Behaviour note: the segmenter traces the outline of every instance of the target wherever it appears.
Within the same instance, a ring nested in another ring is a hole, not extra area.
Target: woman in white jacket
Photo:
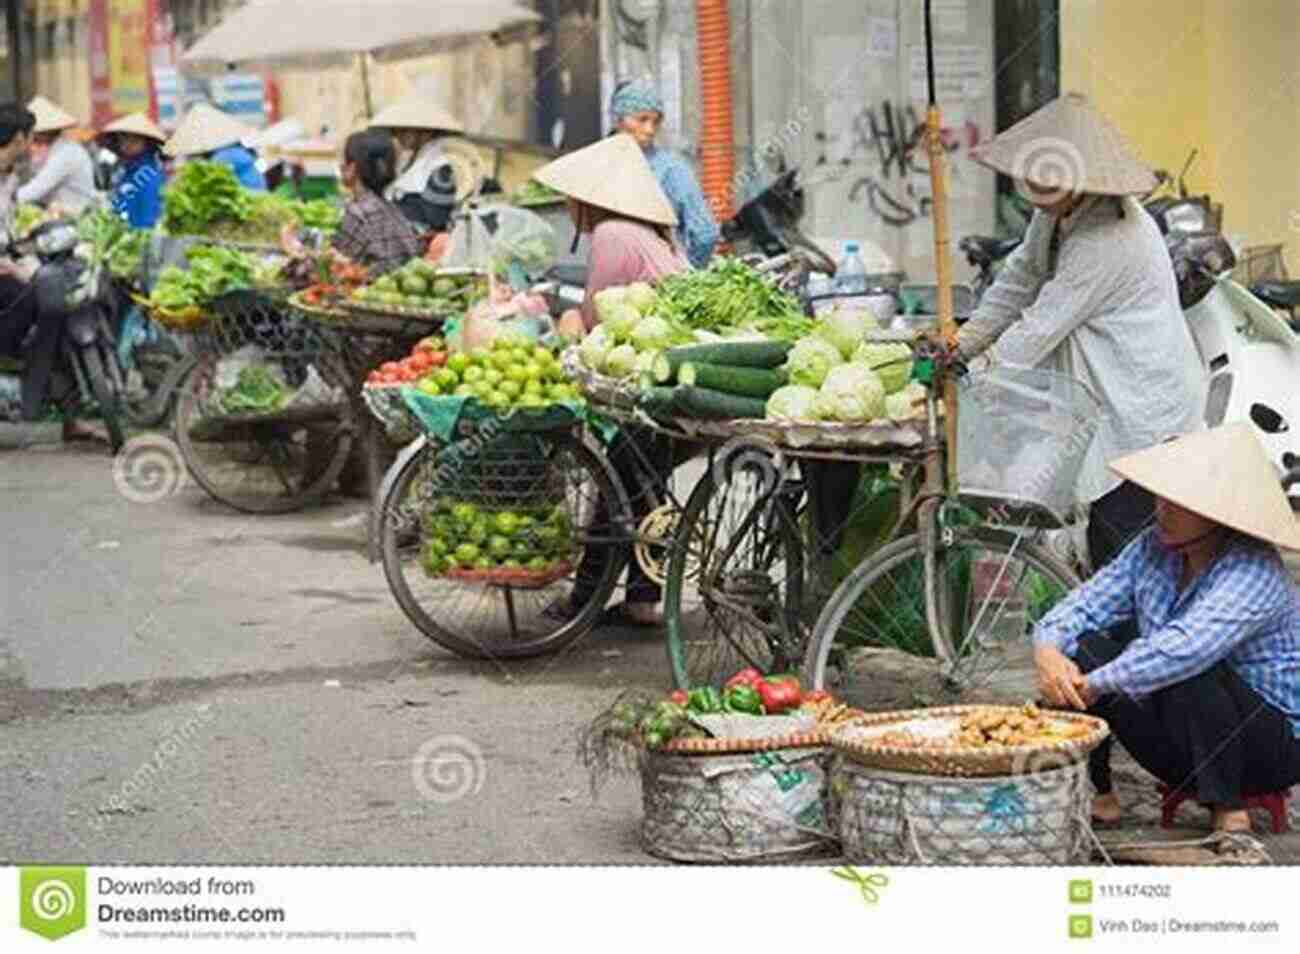
[[[456,201],[457,183],[453,166],[443,152],[440,141],[447,136],[463,131],[463,124],[451,114],[419,98],[411,97],[384,110],[372,120],[369,128],[391,132],[403,155],[398,176],[385,192],[385,198],[396,205],[410,221],[424,232],[447,232]]]

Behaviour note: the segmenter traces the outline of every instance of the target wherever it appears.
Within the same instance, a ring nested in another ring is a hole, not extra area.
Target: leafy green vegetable
[[[655,313],[670,322],[694,329],[720,333],[735,329],[755,330],[780,340],[794,341],[807,333],[812,325],[795,298],[777,288],[756,271],[735,258],[723,257],[714,260],[707,269],[682,273],[664,278],[658,285]]]
[[[866,422],[882,415],[885,410],[885,392],[878,376],[866,364],[848,363],[832,368],[828,374],[814,403],[814,411],[819,419],[842,422]]]
[[[857,348],[863,343],[864,337],[868,331],[878,329],[878,324],[873,316],[863,311],[836,308],[818,322],[813,334],[836,346],[845,360],[849,360]]]
[[[224,164],[202,161],[192,161],[184,164],[164,193],[163,228],[172,235],[206,233],[213,224],[220,222],[242,223],[248,221],[253,209],[252,195],[241,187],[233,171]]]
[[[174,266],[164,269],[155,285],[150,301],[151,305],[166,311],[182,311],[201,306],[227,292],[254,287],[257,270],[252,260],[241,252],[218,246],[196,246],[188,251],[189,271]]]
[[[815,388],[799,385],[787,385],[777,390],[769,397],[766,408],[766,418],[777,420],[802,421],[814,421],[815,417],[813,409],[818,393]]]
[[[822,339],[809,337],[799,340],[790,351],[787,360],[786,367],[791,383],[816,388],[820,387],[825,380],[831,369],[842,363],[841,354],[835,346]]]
[[[286,390],[274,373],[264,365],[250,364],[240,371],[236,385],[223,394],[220,401],[222,410],[228,414],[268,413],[277,410],[288,397]]]

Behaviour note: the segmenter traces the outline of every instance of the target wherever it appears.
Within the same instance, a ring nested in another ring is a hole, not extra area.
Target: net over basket
[[[1076,501],[1075,486],[1082,466],[1088,454],[1100,420],[1101,407],[1084,384],[1063,374],[1037,369],[1003,367],[969,375],[959,385],[957,460],[959,494],[963,502],[979,510],[1002,509],[1006,521],[1059,527],[1070,514]]]

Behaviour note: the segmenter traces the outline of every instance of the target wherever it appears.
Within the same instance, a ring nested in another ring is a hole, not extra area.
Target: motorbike
[[[59,219],[40,225],[21,241],[15,241],[10,234],[0,234],[0,253],[14,259],[33,252],[40,264],[30,281],[39,317],[61,316],[63,325],[50,379],[47,399],[65,407],[77,404],[96,407],[103,421],[113,454],[126,442],[123,421],[124,377],[118,362],[106,278],[74,255],[78,237],[74,223]],[[24,344],[25,353],[38,330],[34,324]]]

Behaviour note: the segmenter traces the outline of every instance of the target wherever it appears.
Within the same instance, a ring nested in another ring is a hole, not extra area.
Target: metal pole
[[[9,57],[9,72],[13,101],[22,102],[27,98],[23,95],[22,69],[21,34],[20,30],[21,0],[6,0],[5,5],[6,28]]]
[[[371,91],[368,63],[369,54],[363,51],[359,56],[360,69],[366,115],[367,120],[373,118],[374,114]]]

